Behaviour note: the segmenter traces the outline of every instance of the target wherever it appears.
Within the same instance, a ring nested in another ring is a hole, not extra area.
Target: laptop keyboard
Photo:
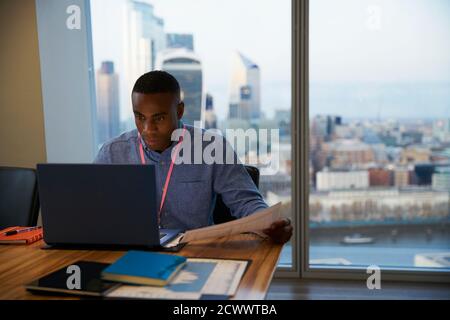
[[[159,234],[159,238],[160,240],[168,234],[160,232]]]

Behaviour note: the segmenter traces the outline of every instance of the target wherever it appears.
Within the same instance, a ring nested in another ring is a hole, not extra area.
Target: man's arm
[[[111,158],[110,145],[108,144],[104,144],[100,149],[94,161],[94,164],[110,164],[112,163]]]
[[[254,213],[268,207],[261,194],[245,168],[240,162],[235,152],[233,152],[234,164],[215,164],[214,177],[214,191],[222,196],[223,203],[230,209],[232,215],[240,218]],[[281,219],[272,223],[270,227],[262,231],[270,237],[274,242],[282,244],[286,242],[291,238],[293,230],[289,219]],[[226,142],[223,144],[227,147],[232,147]]]
[[[215,164],[214,181],[214,191],[222,196],[222,199],[225,205],[229,208],[232,215],[238,218],[249,215],[257,211],[268,207],[259,191],[245,168],[242,164],[239,163],[235,164]]]

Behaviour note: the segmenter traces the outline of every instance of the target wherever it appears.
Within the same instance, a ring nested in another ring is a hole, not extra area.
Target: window
[[[398,0],[230,1],[201,0],[189,2],[179,0],[141,1],[73,0],[82,14],[80,24],[69,24],[77,14],[62,3],[53,8],[47,1],[37,0],[37,7],[47,152],[48,160],[54,162],[90,162],[103,142],[133,127],[130,92],[135,79],[147,70],[164,69],[177,74],[188,110],[185,122],[199,121],[203,128],[278,129],[278,139],[263,149],[259,137],[249,137],[249,145],[257,148],[238,153],[242,160],[267,171],[266,159],[278,154],[279,160],[275,172],[261,176],[260,189],[269,205],[282,200],[285,214],[292,217],[297,233],[286,247],[279,263],[286,275],[300,274],[305,277],[366,277],[365,268],[373,263],[383,268],[392,279],[444,279],[449,270],[449,242],[450,85],[449,2],[442,0]]]
[[[97,147],[124,131],[134,129],[130,95],[133,84],[139,76],[151,70],[165,70],[175,76],[180,83],[185,107],[184,122],[191,125],[196,124],[208,129],[219,128],[224,134],[226,129],[242,129],[247,136],[248,147],[238,154],[244,163],[257,166],[261,173],[259,188],[269,205],[283,201],[283,215],[291,216],[291,159],[291,0],[238,0],[222,1],[200,0],[193,1],[175,0],[152,0],[148,1],[128,0],[91,0],[91,14],[94,64],[96,80]],[[283,252],[280,264],[289,267],[292,262],[292,249],[289,243]],[[266,136],[268,141],[261,141]],[[261,134],[265,130],[268,135]]]
[[[450,2],[438,0],[378,0],[315,0],[309,2],[309,172],[310,176],[308,242],[310,270],[327,267],[340,268],[377,266],[389,269],[408,269],[430,271],[450,271],[450,43]]]

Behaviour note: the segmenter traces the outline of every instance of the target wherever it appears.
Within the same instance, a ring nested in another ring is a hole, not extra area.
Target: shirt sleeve
[[[232,215],[238,218],[244,217],[266,208],[268,207],[261,194],[244,166],[239,160],[235,152],[233,151],[234,160],[232,164],[215,164],[214,173],[214,191],[222,196],[222,199],[225,205],[229,208]],[[224,142],[225,147],[231,148],[231,144]]]
[[[94,161],[94,164],[111,164],[112,162],[111,155],[110,144],[104,144],[100,149]]]

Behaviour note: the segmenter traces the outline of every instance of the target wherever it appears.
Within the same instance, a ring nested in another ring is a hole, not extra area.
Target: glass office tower
[[[168,49],[162,52],[158,57],[157,64],[156,63],[157,68],[168,72],[174,76],[178,81],[181,87],[181,97],[185,105],[183,120],[185,124],[194,125],[194,121],[199,121],[204,122],[203,89],[203,80],[202,65],[198,56],[193,52],[184,48],[178,48],[176,49]]]
[[[120,134],[120,121],[119,98],[119,78],[117,74],[114,70],[114,63],[110,61],[103,61],[101,67],[97,72],[96,78],[97,110],[97,145],[102,144]]]

